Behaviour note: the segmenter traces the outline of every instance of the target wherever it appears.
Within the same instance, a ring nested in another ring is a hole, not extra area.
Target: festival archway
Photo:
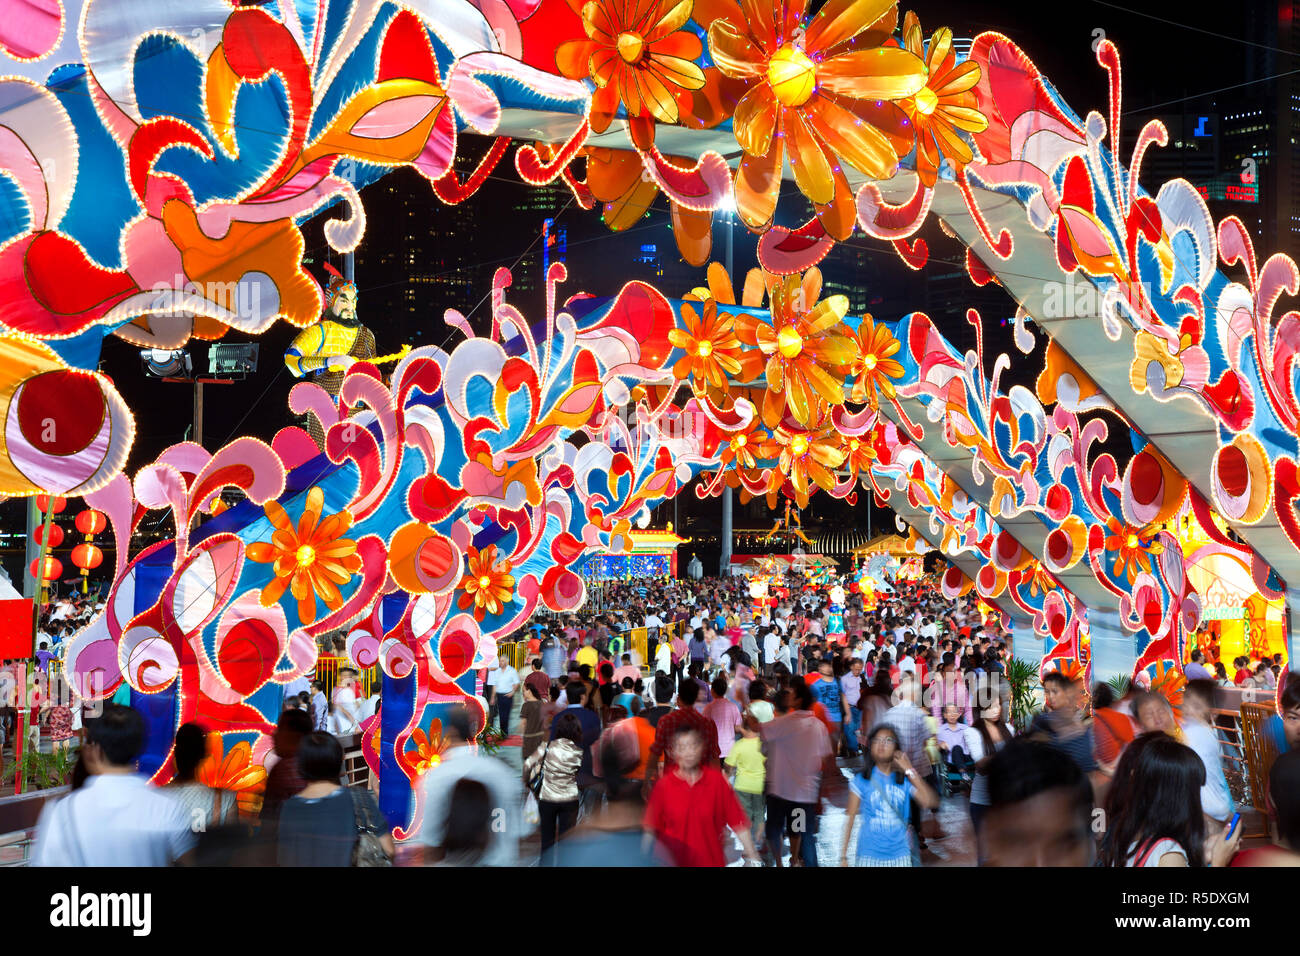
[[[180,720],[201,719],[224,737],[233,773],[264,755],[280,688],[314,666],[316,636],[343,628],[355,663],[384,671],[383,707],[364,735],[395,833],[420,826],[419,778],[439,763],[439,713],[462,701],[483,717],[471,674],[536,607],[575,608],[585,597],[574,563],[589,552],[626,549],[635,519],[706,471],[702,496],[733,486],[744,496],[878,495],[954,563],[945,583],[1013,608],[1045,642],[1044,659],[1109,673],[1177,663],[1202,610],[1173,524],[1192,519],[1239,558],[1262,593],[1275,597],[1300,576],[1293,312],[1274,318],[1279,294],[1300,292],[1300,270],[1284,255],[1260,263],[1239,221],[1214,222],[1195,189],[1177,179],[1149,197],[1136,184],[1143,155],[1168,137],[1152,122],[1121,163],[1119,53],[1105,40],[1096,52],[1113,85],[1106,110],[1078,117],[1009,38],[985,32],[959,57],[945,28],[929,33],[887,0],[828,0],[811,16],[805,3],[423,0],[278,0],[258,5],[86,0],[61,4],[4,4],[0,41],[11,75],[0,81],[0,397],[0,494],[76,494],[109,517],[119,559],[106,612],[73,640],[66,667],[80,694],[104,698],[125,681],[163,741]],[[132,412],[95,366],[105,336],[163,349],[224,333],[316,324],[325,298],[302,262],[301,221],[336,202],[347,212],[324,229],[334,250],[354,250],[367,228],[357,189],[399,165],[417,169],[441,203],[468,202],[514,144],[514,171],[529,184],[563,183],[578,203],[623,229],[662,193],[684,257],[702,267],[710,259],[710,213],[734,195],[739,217],[759,234],[760,269],[732,277],[713,264],[698,290],[661,290],[631,282],[612,300],[580,296],[553,265],[545,316],[524,316],[510,303],[508,272],[497,274],[489,334],[477,336],[456,312],[446,318],[465,338],[455,349],[416,348],[384,378],[373,362],[356,362],[333,394],[312,382],[293,387],[289,406],[316,419],[323,445],[288,427],[270,445],[242,437],[213,453],[181,443],[129,478],[121,472],[136,429]],[[1035,389],[998,387],[1006,359],[958,354],[920,312],[894,322],[849,315],[844,296],[823,296],[817,263],[856,228],[893,245],[906,267],[923,269],[928,252],[915,233],[930,215],[965,243],[973,282],[999,281],[1053,341]],[[129,535],[145,513],[171,508],[176,536],[128,558]],[[798,230],[772,225],[786,171],[817,213]],[[477,169],[462,181],[451,164],[464,136],[495,137]],[[1127,429],[1134,452],[1123,461],[1091,451],[1109,429]],[[163,748],[145,761],[158,780],[171,774]],[[218,492],[233,485],[247,500],[221,512]],[[1216,512],[1245,544],[1218,531]]]

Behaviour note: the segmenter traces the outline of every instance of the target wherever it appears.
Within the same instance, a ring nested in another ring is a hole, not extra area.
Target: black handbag
[[[540,800],[540,794],[543,786],[544,778],[544,766],[548,744],[544,743],[542,753],[538,761],[536,766],[528,779],[528,787],[535,797]]]

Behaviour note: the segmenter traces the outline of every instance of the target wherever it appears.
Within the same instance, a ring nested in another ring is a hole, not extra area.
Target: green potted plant
[[[1119,674],[1108,679],[1106,683],[1110,687],[1114,694],[1115,699],[1119,700],[1126,696],[1131,688],[1131,680],[1127,675]]]
[[[1036,695],[1039,684],[1039,665],[1017,658],[1013,658],[1007,663],[1006,678],[1011,690],[1010,717],[1017,732],[1023,732],[1028,726],[1039,709],[1039,702]]]
[[[72,772],[77,760],[77,752],[71,749],[57,749],[50,753],[43,753],[33,748],[25,751],[23,758],[23,772],[24,790],[28,792],[40,789],[51,789],[67,785],[70,781]],[[10,777],[16,769],[16,765],[10,771]]]

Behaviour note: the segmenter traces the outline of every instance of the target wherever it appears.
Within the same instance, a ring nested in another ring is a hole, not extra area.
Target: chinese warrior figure
[[[314,379],[336,400],[344,377],[355,361],[375,359],[376,353],[374,334],[357,318],[357,287],[327,263],[325,268],[331,274],[326,291],[326,307],[321,320],[298,334],[285,354],[286,364],[295,377],[301,378],[310,373],[315,375]],[[325,436],[314,416],[308,415],[304,426],[322,450]]]

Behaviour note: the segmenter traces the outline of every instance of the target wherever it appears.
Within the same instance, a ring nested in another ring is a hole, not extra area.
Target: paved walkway
[[[966,797],[959,795],[944,799],[937,816],[926,810],[923,826],[928,846],[922,857],[923,866],[974,866],[976,861],[975,846]],[[846,814],[843,805],[837,806],[825,801],[818,836],[818,858],[822,866],[837,866],[842,843]],[[496,755],[516,773],[522,775],[522,751],[516,743],[499,747]],[[521,842],[520,861],[522,865],[535,865],[541,848],[535,831]],[[734,837],[727,853],[728,865],[741,866],[743,862],[741,844]],[[858,768],[861,762],[841,759],[839,763],[847,781]],[[517,707],[511,715],[511,733],[520,733]],[[782,862],[789,864],[788,847]]]

